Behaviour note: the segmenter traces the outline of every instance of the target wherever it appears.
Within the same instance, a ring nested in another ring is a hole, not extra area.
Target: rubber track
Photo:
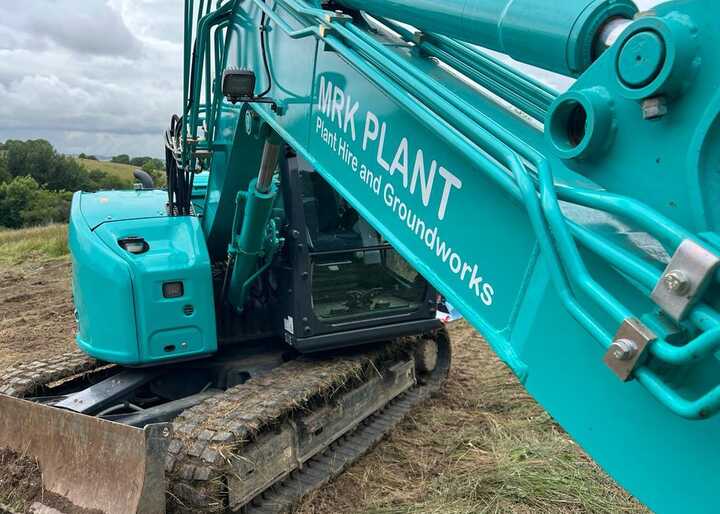
[[[266,375],[221,393],[184,412],[173,422],[174,437],[170,444],[166,465],[170,491],[169,511],[178,513],[221,512],[227,509],[226,478],[232,471],[232,460],[242,458],[242,447],[264,432],[271,430],[298,410],[311,406],[314,400],[330,398],[337,392],[376,373],[382,361],[401,353],[407,354],[409,339],[371,352],[322,360],[301,358],[284,364]]]
[[[269,430],[304,406],[307,400],[319,392],[336,391],[352,378],[358,378],[359,365],[365,364],[366,371],[378,372],[374,365],[367,369],[367,362],[378,362],[394,345],[387,345],[385,350],[351,357],[309,362],[301,359],[285,364],[265,377],[251,381],[225,393],[226,399],[212,399],[182,414],[174,423],[176,433],[188,431],[189,439],[171,442],[166,470],[171,478],[171,494],[170,511],[189,513],[227,510],[225,478],[233,454],[242,458],[242,447],[258,434]],[[449,340],[446,331],[439,331],[436,337],[442,349],[436,370],[425,381],[386,406],[385,414],[370,416],[371,425],[363,425],[309,462],[309,466],[292,473],[288,478],[256,497],[254,509],[258,512],[287,512],[306,494],[328,482],[353,463],[391,430],[412,407],[438,390],[447,376],[451,360]],[[409,338],[399,344],[408,349],[417,339]],[[220,414],[231,406],[229,414]]]
[[[411,410],[430,396],[430,391],[424,387],[407,392],[393,400],[381,411],[368,418],[354,431],[344,436],[334,443],[325,451],[306,462],[303,468],[294,472],[287,478],[260,495],[244,510],[245,514],[289,514],[306,495],[321,488],[343,472],[377,444],[404,419]]]
[[[243,446],[299,409],[306,408],[319,398],[330,398],[336,392],[378,371],[376,365],[394,355],[407,352],[414,338],[407,338],[376,351],[348,357],[338,357],[324,360],[300,359],[288,362],[264,376],[228,390],[182,413],[173,423],[174,435],[166,461],[169,489],[168,511],[180,513],[222,512],[227,510],[226,474],[231,460]],[[411,390],[387,404],[382,411],[371,416],[352,432],[342,437],[323,452],[309,460],[304,467],[264,492],[244,509],[251,514],[287,512],[307,494],[330,481],[382,439],[417,404],[427,398],[440,387],[446,376],[450,359],[448,342],[447,351],[430,381]],[[0,393],[22,398],[32,396],[49,384],[76,378],[106,365],[77,351],[45,360],[16,365],[0,374]],[[447,341],[447,334],[440,330],[438,337]]]
[[[62,354],[48,359],[17,364],[8,368],[0,374],[0,394],[21,398],[32,396],[42,387],[57,381],[70,379],[101,367],[102,363],[91,358],[79,351]]]

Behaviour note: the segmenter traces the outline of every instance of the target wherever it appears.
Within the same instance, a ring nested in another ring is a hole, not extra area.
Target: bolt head
[[[637,355],[638,347],[636,343],[628,339],[620,339],[613,342],[611,346],[612,356],[619,361],[628,361],[632,359]]]
[[[684,295],[690,290],[691,284],[685,273],[679,270],[673,270],[664,275],[662,280],[665,287],[669,292],[675,295],[680,296]]]

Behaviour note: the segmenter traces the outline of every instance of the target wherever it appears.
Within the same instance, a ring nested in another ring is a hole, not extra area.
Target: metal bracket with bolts
[[[667,314],[675,321],[681,321],[701,296],[714,274],[720,262],[719,257],[693,241],[686,240],[681,243],[651,295],[652,300]]]
[[[327,13],[324,17],[324,22],[329,23],[335,22],[335,21],[344,23],[345,22],[350,22],[353,20],[352,16],[348,15],[341,10],[337,10],[331,13]]]
[[[639,320],[635,318],[630,318],[625,320],[616,334],[611,345],[605,355],[604,361],[611,370],[623,381],[627,381],[631,379],[633,372],[639,361],[643,356],[647,346],[657,338],[655,334]]]

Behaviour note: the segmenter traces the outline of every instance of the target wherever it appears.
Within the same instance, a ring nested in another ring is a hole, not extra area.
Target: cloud
[[[36,40],[46,41],[76,53],[111,56],[137,57],[142,49],[142,44],[126,25],[120,13],[103,2],[83,0],[34,0],[21,5],[6,3],[0,9],[7,12],[0,24],[21,30],[22,34]],[[16,40],[15,44],[27,45],[27,38],[21,43]]]
[[[172,115],[181,109],[182,67],[182,2],[175,0],[114,0],[107,3],[100,0],[35,0],[19,3],[0,2],[0,96],[0,139],[45,137],[63,152],[74,153],[84,152],[110,156],[113,152],[159,156],[163,154],[162,133]]]
[[[58,18],[52,18],[48,13],[31,19],[28,26],[31,32],[39,36],[43,36],[60,46],[80,54],[85,53],[109,56],[136,57],[142,51],[142,45],[128,29],[117,14],[106,6],[98,4],[87,12],[72,11],[70,15],[65,16],[62,23],[57,22]]]
[[[11,138],[25,139],[41,137],[50,140],[61,152],[74,153],[86,152],[106,156],[119,153],[163,156],[162,135],[171,115],[181,110],[183,0],[30,0],[15,2],[0,0],[0,140]],[[568,86],[568,79],[525,67],[530,72],[561,89]],[[638,0],[639,7],[648,8],[658,2],[651,0]]]

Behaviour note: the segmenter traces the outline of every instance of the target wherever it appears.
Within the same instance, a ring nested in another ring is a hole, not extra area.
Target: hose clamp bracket
[[[720,262],[720,258],[713,253],[691,240],[687,239],[683,241],[676,251],[651,295],[652,300],[668,315],[677,322],[683,320],[691,309],[700,298],[711,281]]]

